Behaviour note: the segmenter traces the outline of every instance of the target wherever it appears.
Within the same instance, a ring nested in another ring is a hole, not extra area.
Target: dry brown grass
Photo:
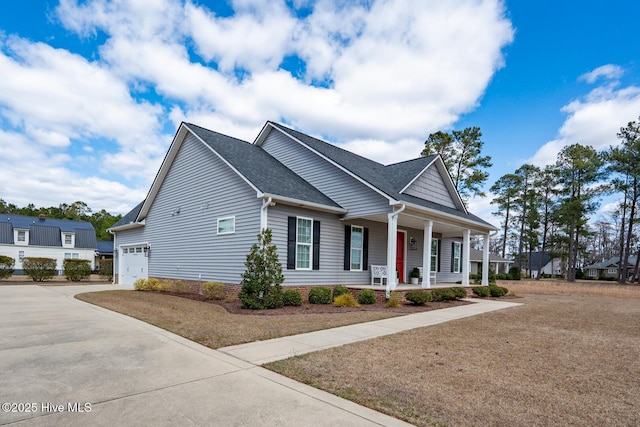
[[[632,285],[628,284],[622,285],[612,282],[580,281],[573,283],[569,283],[564,281],[551,279],[544,279],[539,281],[533,280],[509,281],[499,281],[498,285],[506,287],[517,294],[521,293],[550,294],[561,294],[570,295],[574,294],[606,296],[626,298],[640,298],[640,285],[636,284]]]
[[[219,305],[164,294],[148,292],[123,291],[80,293],[76,298],[144,321],[209,347],[214,348],[292,335],[351,324],[397,316],[397,313],[368,311],[349,312],[334,314],[304,314],[269,316],[238,314],[231,314]]]
[[[267,368],[417,425],[497,426],[545,426],[552,425],[605,426],[640,425],[640,300],[640,289],[620,289],[606,285],[600,289],[579,285],[537,284],[513,283],[504,283],[522,297],[523,306],[429,327],[272,363]],[[620,298],[630,293],[635,298]]]

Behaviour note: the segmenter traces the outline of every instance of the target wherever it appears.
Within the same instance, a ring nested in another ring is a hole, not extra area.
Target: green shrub
[[[428,302],[432,301],[432,295],[430,292],[423,290],[416,290],[414,291],[410,291],[406,292],[404,297],[414,305],[423,305]]]
[[[289,289],[283,292],[283,302],[285,306],[301,306],[302,304],[302,298],[300,292],[297,290],[291,289]]]
[[[202,291],[204,296],[209,300],[224,300],[226,296],[226,292],[225,285],[222,283],[213,281],[209,281],[202,284]]]
[[[488,297],[490,292],[488,287],[482,286],[478,286],[476,287],[472,287],[472,292],[477,296],[482,298],[484,297]]]
[[[283,283],[284,279],[282,272],[282,265],[280,264],[277,252],[277,247],[272,243],[272,233],[270,229],[264,229],[257,235],[258,239],[257,243],[253,244],[249,253],[246,258],[245,266],[246,270],[242,274],[242,288],[238,296],[242,304],[242,308],[251,309],[277,308],[283,306],[283,293],[280,285]]]
[[[520,268],[516,266],[512,266],[509,270],[509,275],[511,278],[511,280],[520,280],[521,278],[521,272]]]
[[[12,276],[14,272],[15,259],[8,256],[4,256],[0,255],[0,279],[6,279]]]
[[[341,294],[334,298],[334,304],[335,306],[346,307],[358,307],[360,306],[353,295],[349,292],[350,293]]]
[[[331,290],[326,287],[314,287],[309,291],[309,295],[308,299],[310,304],[331,304]]]
[[[113,260],[111,259],[102,259],[99,261],[99,265],[98,274],[104,279],[111,281],[113,280]]]
[[[349,289],[346,286],[342,285],[338,285],[333,288],[332,294],[332,298],[334,301],[336,297],[349,293],[350,293]]]
[[[91,271],[90,261],[81,259],[65,259],[63,262],[63,267],[67,280],[74,281],[80,281],[89,277],[90,277]]]
[[[390,294],[389,298],[387,301],[386,306],[390,308],[396,308],[400,306],[400,302],[402,298],[400,294],[399,293],[395,291],[391,291]]]
[[[443,288],[441,289],[433,289],[431,292],[433,301],[448,301],[455,300],[456,296],[454,292],[449,288]]]
[[[508,291],[508,289],[506,293],[505,290],[507,288],[498,287],[500,286],[498,286],[492,285],[488,286],[489,293],[491,297],[500,297],[505,295]]]
[[[368,305],[377,303],[376,302],[376,294],[374,290],[370,289],[362,289],[358,294],[358,303]]]
[[[453,287],[449,289],[453,294],[456,299],[460,299],[467,298],[467,290],[463,287]]]
[[[34,281],[41,282],[51,279],[56,274],[56,260],[49,258],[25,257],[22,262],[24,273]]]
[[[512,277],[507,273],[499,273],[501,274],[497,274],[496,277],[497,280],[512,280]]]

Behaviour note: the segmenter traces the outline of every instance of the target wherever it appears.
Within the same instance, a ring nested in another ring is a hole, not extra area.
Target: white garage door
[[[148,279],[148,258],[145,253],[144,249],[147,245],[145,245],[122,247],[120,252],[119,279],[119,284],[126,286],[132,286],[137,279],[141,278]]]

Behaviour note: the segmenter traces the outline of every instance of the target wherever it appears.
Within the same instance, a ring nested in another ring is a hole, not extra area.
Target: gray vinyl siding
[[[309,150],[278,130],[272,130],[263,143],[262,148],[286,166],[348,211],[348,216],[357,216],[390,211],[388,199],[379,194],[338,168]]]
[[[437,283],[454,283],[462,279],[462,273],[451,273],[452,242],[456,241],[461,242],[463,241],[460,239],[443,238],[440,247],[441,248],[440,261],[440,270],[437,274]],[[462,247],[463,252],[462,263],[470,261],[465,259],[464,258],[464,247]]]
[[[344,250],[345,226],[352,223],[340,221],[338,215],[278,204],[268,210],[268,226],[273,232],[273,243],[277,246],[279,259],[282,265],[285,279],[283,286],[316,285],[334,285],[338,284],[353,285],[361,285],[370,283],[370,271],[354,271],[344,270]],[[287,270],[287,233],[289,216],[310,218],[316,221],[320,221],[320,270]],[[369,228],[369,264],[386,264],[386,224],[369,221],[356,221],[352,224]]]
[[[404,193],[410,195],[434,202],[451,208],[456,208],[456,207],[446,186],[436,166],[431,164],[404,192]]]
[[[118,244],[148,242],[151,248],[149,259],[149,277],[155,277],[206,281],[213,280],[228,283],[240,283],[246,257],[260,230],[260,213],[261,201],[251,187],[209,149],[189,133],[185,139],[145,219],[147,224],[142,228],[118,233]],[[235,215],[235,234],[217,235],[217,219]],[[178,207],[181,212],[172,215]]]

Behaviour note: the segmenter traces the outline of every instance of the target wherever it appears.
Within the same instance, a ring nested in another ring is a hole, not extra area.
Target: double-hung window
[[[351,226],[351,271],[362,271],[363,245],[364,238],[363,240],[364,231],[363,227],[357,226]]]
[[[460,273],[461,271],[461,250],[462,244],[459,242],[453,242],[453,244],[452,251],[453,249],[452,258],[452,269],[454,273]]]
[[[64,234],[64,244],[67,245],[72,245],[72,235],[70,234]]]
[[[308,218],[297,217],[296,250],[296,269],[303,270],[311,270],[313,235],[312,231],[313,229],[313,220]]]
[[[22,231],[20,229],[17,233],[17,238],[18,242],[26,242],[26,231]]]

